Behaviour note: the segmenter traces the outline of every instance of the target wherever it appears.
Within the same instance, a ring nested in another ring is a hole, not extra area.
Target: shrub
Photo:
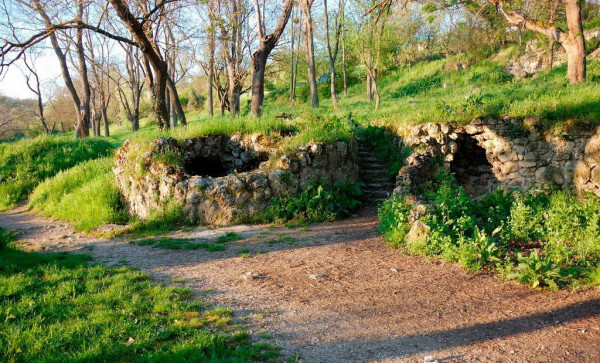
[[[352,184],[342,180],[336,182],[331,186],[326,186],[321,183],[313,184],[295,196],[282,198],[276,198],[272,199],[269,205],[259,218],[263,221],[280,223],[288,221],[307,222],[317,222],[332,221],[344,216],[348,215],[361,204],[359,199],[362,195],[360,183]]]
[[[407,245],[406,236],[409,230],[408,219],[412,209],[403,196],[396,196],[384,203],[379,209],[380,230],[390,244],[395,247],[406,247],[410,252],[439,256],[474,270],[497,270],[507,277],[535,287],[547,287],[553,289],[588,282],[593,285],[599,280],[598,265],[600,261],[600,198],[593,197],[581,202],[573,194],[562,191],[544,191],[532,193],[499,190],[485,195],[476,200],[455,183],[452,175],[442,174],[437,180],[429,185],[424,196],[429,204],[427,213],[420,218],[430,229],[424,243]]]

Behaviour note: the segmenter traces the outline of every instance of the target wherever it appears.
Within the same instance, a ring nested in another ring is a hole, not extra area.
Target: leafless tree
[[[44,109],[43,94],[41,88],[41,82],[39,77],[37,68],[36,63],[37,57],[31,51],[27,51],[29,52],[24,53],[22,60],[25,67],[27,71],[23,70],[23,74],[26,80],[26,84],[30,91],[36,95],[38,112],[38,116],[39,118],[45,133],[50,134],[53,130],[49,126],[45,118],[44,113]]]

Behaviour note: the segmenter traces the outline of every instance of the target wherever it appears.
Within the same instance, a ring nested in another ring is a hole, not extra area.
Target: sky
[[[6,70],[0,76],[0,94],[10,97],[22,99],[31,98],[36,98],[36,95],[27,88],[25,77],[19,68],[26,69],[21,63],[17,64],[14,64]],[[40,79],[42,84],[57,79],[60,85],[62,81],[60,67],[55,55],[51,54],[44,54],[37,59],[36,65]],[[42,93],[44,93],[44,87],[42,87]]]

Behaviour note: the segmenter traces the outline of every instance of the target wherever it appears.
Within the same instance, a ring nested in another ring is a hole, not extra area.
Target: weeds
[[[331,186],[327,186],[323,184],[312,184],[296,195],[291,197],[277,198],[272,199],[269,205],[262,214],[259,220],[278,223],[284,223],[287,221],[295,221],[295,223],[332,221],[344,216],[348,215],[361,204],[360,199],[362,195],[360,183],[353,184],[343,181],[337,181]]]
[[[506,192],[499,190],[475,200],[456,184],[452,176],[443,174],[428,187],[424,196],[428,203],[427,211],[419,219],[430,228],[423,243],[410,243],[408,221],[414,206],[410,204],[404,196],[396,196],[385,202],[379,209],[380,230],[392,246],[405,248],[414,253],[439,256],[474,270],[500,271],[506,277],[534,287],[547,287],[551,289],[584,284],[597,285],[599,280],[600,242],[600,198],[592,197],[585,201],[580,201],[571,193],[559,191],[550,191],[526,194],[515,191]]]

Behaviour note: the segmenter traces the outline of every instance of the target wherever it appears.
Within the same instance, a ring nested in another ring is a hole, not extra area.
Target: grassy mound
[[[88,161],[60,173],[38,185],[30,197],[29,206],[34,210],[40,212],[46,216],[72,222],[75,228],[79,230],[88,231],[102,224],[113,223],[125,223],[128,218],[124,210],[119,192],[114,183],[114,175],[111,170],[113,163],[113,157],[107,157]]]
[[[405,196],[396,196],[384,203],[379,211],[380,230],[392,246],[405,248],[409,252],[433,256],[439,256],[453,262],[457,262],[470,269],[496,271],[505,277],[518,280],[533,287],[546,286],[552,289],[569,286],[600,285],[600,198],[591,196],[587,201],[579,201],[574,195],[562,191],[525,194],[515,191],[507,193],[501,190],[484,196],[476,201],[454,182],[452,176],[442,175],[436,182],[431,184],[425,197],[430,203],[425,214],[419,218],[429,228],[424,234],[410,233],[408,219],[415,205]]]
[[[128,268],[110,268],[100,265],[88,266],[83,257],[64,254],[46,254],[26,253],[9,248],[0,252],[0,318],[3,323],[0,327],[0,356],[9,361],[254,361],[276,357],[276,350],[264,344],[251,344],[249,336],[232,323],[233,311],[223,308],[211,309],[193,298],[193,294],[187,289],[160,286],[152,282],[147,274]]]
[[[81,162],[111,154],[115,145],[104,139],[75,140],[62,136],[43,136],[30,139],[26,139],[11,143],[0,144],[0,210],[5,210],[10,208],[20,201],[26,199],[29,193],[41,182],[45,179],[74,166]]]

